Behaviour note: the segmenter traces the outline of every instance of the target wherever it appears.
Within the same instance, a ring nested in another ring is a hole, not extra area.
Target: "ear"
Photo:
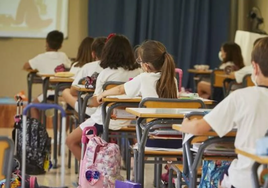
[[[91,55],[94,60],[96,59],[96,55],[94,51],[93,52],[92,50]]]
[[[253,71],[254,75],[258,75],[260,70],[259,65],[253,61],[252,60]]]

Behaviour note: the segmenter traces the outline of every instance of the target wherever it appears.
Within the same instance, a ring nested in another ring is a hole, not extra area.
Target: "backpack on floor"
[[[50,157],[51,145],[51,138],[49,137],[45,126],[43,125],[37,120],[33,118],[27,118],[26,129],[27,129],[26,136],[26,173],[29,174],[34,175],[43,174],[48,170]],[[20,122],[15,128],[17,131],[17,140],[14,141],[17,143],[17,153],[15,157],[16,158],[21,162],[22,158],[22,122]]]
[[[228,170],[231,163],[230,161],[216,160],[217,161],[211,160],[205,160],[203,161],[202,170],[202,175],[201,180],[199,186],[199,188],[218,188],[218,184],[223,178],[225,176],[223,175],[228,173]]]
[[[85,149],[80,165],[79,184],[80,188],[115,188],[115,180],[123,180],[122,176],[120,176],[120,172],[121,158],[119,147],[117,144],[112,143],[108,143],[100,138],[94,135],[82,135],[83,140],[88,139],[88,142]],[[87,142],[87,141],[82,141],[82,145]]]

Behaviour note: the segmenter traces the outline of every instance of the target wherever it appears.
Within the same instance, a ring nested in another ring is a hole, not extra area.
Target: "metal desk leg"
[[[47,92],[49,85],[49,77],[46,77],[43,81],[43,103],[47,103]],[[45,113],[46,112],[42,111],[42,117],[43,123],[45,126],[46,128],[46,118]]]
[[[254,188],[259,188],[260,187],[259,180],[258,176],[257,171],[260,165],[260,163],[256,162],[255,161],[252,167],[252,172],[253,184]]]
[[[58,134],[57,136],[58,122],[58,110],[56,109],[54,110],[53,125],[54,140],[53,153],[53,167],[54,169],[57,168],[57,138]],[[60,88],[59,84],[56,84],[54,100],[54,104],[58,104],[58,97]]]

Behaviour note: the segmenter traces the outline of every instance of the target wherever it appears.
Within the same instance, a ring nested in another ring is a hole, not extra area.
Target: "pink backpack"
[[[120,153],[119,146],[113,143],[108,143],[95,135],[96,132],[95,127],[88,127],[83,130],[82,141],[82,157],[80,165],[79,184],[79,188],[115,188],[115,180],[120,180],[123,178],[120,175],[121,156]],[[94,135],[85,135],[89,130],[93,130]],[[86,148],[84,147],[86,144]]]

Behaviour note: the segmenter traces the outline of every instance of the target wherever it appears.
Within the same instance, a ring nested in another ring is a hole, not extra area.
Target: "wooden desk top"
[[[32,73],[37,73],[39,71],[35,69],[28,69],[27,72]]]
[[[259,163],[264,164],[268,164],[268,156],[259,156],[255,154],[249,153],[247,152],[236,148],[235,151],[236,153],[247,157]]]
[[[217,76],[226,78],[235,79],[234,75],[232,74],[226,75],[228,74],[217,74]]]
[[[43,77],[54,77],[56,75],[54,74],[49,74],[37,73],[38,76]]]
[[[139,102],[143,99],[139,97],[131,98],[127,97],[117,98],[111,98],[107,97],[102,99],[104,103],[105,102]],[[201,100],[205,103],[203,104],[209,105],[213,104],[214,101],[213,100],[203,99],[199,99]],[[190,98],[189,100],[191,100]]]
[[[69,83],[72,83],[74,79],[72,78],[68,78],[54,77],[50,77],[50,80],[48,80],[52,83],[67,83],[65,82]]]
[[[189,74],[190,73],[199,74],[211,74],[213,70],[202,70],[192,69],[188,69]]]
[[[211,111],[211,109],[195,109],[177,108],[126,108],[126,111],[136,116],[146,118],[184,118],[184,115],[193,111],[198,112]]]
[[[81,85],[75,85],[71,86],[77,91],[88,92],[93,92],[96,90],[92,89],[88,89],[84,87],[86,86],[83,85],[79,86]],[[82,86],[83,86],[83,87],[82,88]]]
[[[200,135],[197,136],[218,136],[216,132],[215,131],[211,131],[204,134]],[[173,124],[172,127],[174,130],[180,131],[182,126],[181,124]],[[224,136],[227,137],[235,137],[236,135],[236,131],[232,131],[228,133]]]

